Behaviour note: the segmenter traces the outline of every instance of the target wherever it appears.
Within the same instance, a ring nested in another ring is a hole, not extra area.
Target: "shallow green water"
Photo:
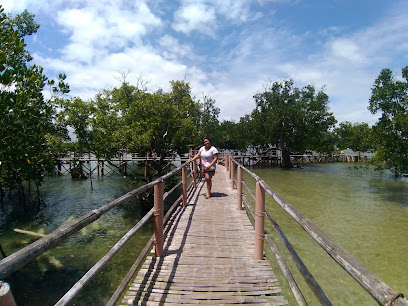
[[[353,164],[331,163],[329,164],[309,164],[300,169],[283,170],[279,168],[251,169],[258,175],[274,190],[354,257],[388,285],[398,292],[408,292],[408,179],[395,179],[390,173],[375,172],[372,168],[356,168]],[[363,289],[322,250],[318,244],[267,195],[266,209],[280,225],[311,272],[315,277],[334,305],[377,305],[374,299]],[[312,293],[308,292],[307,285],[301,284],[302,291],[306,291],[305,295],[310,305],[318,304]],[[288,264],[292,258],[282,251]],[[296,274],[296,280],[303,283],[301,275]],[[273,235],[275,241],[279,242],[279,237]],[[248,176],[243,176],[247,181],[252,182]],[[296,270],[295,266],[291,264],[291,270]],[[268,233],[273,231],[268,227]]]
[[[57,247],[42,255],[16,272],[6,281],[10,283],[13,294],[18,305],[53,305],[129,230],[141,219],[146,212],[134,200],[109,212],[93,223],[89,225]],[[35,240],[25,235],[13,232],[15,228],[45,233],[49,233],[56,229],[64,223],[79,217],[117,198],[136,187],[129,180],[118,175],[105,177],[93,180],[93,191],[89,181],[72,181],[70,176],[54,177],[47,178],[41,188],[41,194],[45,203],[38,212],[24,215],[20,205],[11,205],[6,201],[5,206],[0,218],[0,242],[4,250],[8,255],[22,248]],[[153,232],[152,224],[148,224],[139,231],[114,258],[104,270],[73,300],[72,305],[104,305],[108,300],[122,280]]]
[[[279,168],[252,169],[260,176],[277,192],[382,280],[398,292],[408,293],[408,262],[405,257],[408,252],[408,181],[404,179],[395,179],[388,173],[381,174],[370,169],[354,169],[350,164],[335,163],[331,164],[309,164],[300,169],[283,170]],[[116,208],[62,244],[16,272],[8,281],[19,305],[52,305],[104,255],[145,213],[134,201]],[[135,188],[128,180],[118,175],[93,180],[93,192],[89,181],[72,181],[69,176],[47,178],[41,189],[45,205],[34,215],[24,215],[20,207],[7,204],[0,215],[0,243],[8,255],[35,241],[24,235],[13,232],[14,228],[50,233],[67,220],[79,217],[93,209],[97,208]],[[267,209],[278,222],[312,273],[335,305],[378,305],[346,272],[335,264],[327,254],[281,209],[267,196]],[[152,225],[148,224],[115,256],[113,261],[73,300],[72,305],[104,305],[117,287],[153,232]],[[296,278],[310,305],[317,305],[317,301],[302,281],[302,277],[296,273]],[[290,257],[282,250],[287,262],[291,263]],[[253,183],[249,177],[243,176],[248,183]],[[294,265],[290,264],[291,270],[296,271]],[[275,241],[279,242],[278,238],[273,236]],[[284,278],[280,278],[284,286]]]

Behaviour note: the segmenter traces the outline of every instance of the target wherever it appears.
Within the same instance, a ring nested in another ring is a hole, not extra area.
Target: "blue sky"
[[[375,123],[378,116],[371,115],[367,109],[373,83],[383,68],[390,68],[397,78],[401,78],[401,69],[408,65],[408,1],[374,0],[185,0],[178,1],[142,0],[132,1],[124,0],[3,0],[1,2],[7,13],[16,14],[26,9],[36,15],[36,22],[40,24],[40,29],[36,34],[26,39],[27,47],[34,59],[32,63],[41,64],[51,79],[59,73],[65,73],[71,89],[70,95],[90,100],[101,90],[120,86],[118,78],[125,73],[129,82],[136,85],[141,79],[148,82],[147,88],[153,92],[159,88],[169,90],[169,80],[185,80],[189,82],[195,96],[201,100],[204,94],[212,97],[221,111],[219,120],[236,120],[252,111],[255,105],[253,95],[264,90],[269,83],[292,78],[298,88],[310,84],[319,89],[323,88],[330,98],[330,108],[339,122],[345,121]]]

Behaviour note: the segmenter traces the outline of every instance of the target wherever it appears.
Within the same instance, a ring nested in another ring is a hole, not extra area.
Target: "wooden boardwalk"
[[[281,289],[268,261],[257,261],[253,260],[255,232],[253,227],[244,210],[236,210],[237,199],[236,190],[233,190],[225,167],[218,165],[216,174],[213,179],[213,197],[206,199],[204,195],[206,188],[204,179],[190,195],[187,208],[178,211],[168,223],[168,232],[164,245],[164,256],[160,258],[149,256],[135,278],[122,300],[120,305],[157,305],[173,303],[178,304],[239,304],[246,303],[276,305],[284,305],[288,302],[280,295]]]

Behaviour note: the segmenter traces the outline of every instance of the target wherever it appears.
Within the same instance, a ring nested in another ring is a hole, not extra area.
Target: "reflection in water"
[[[408,292],[408,262],[405,257],[408,252],[408,183],[406,179],[395,179],[392,174],[377,172],[369,167],[360,168],[341,163],[332,163],[328,164],[314,164],[304,165],[302,169],[292,169],[288,170],[277,168],[251,169],[258,175],[274,190],[314,223],[338,244],[387,284],[398,292]],[[376,305],[375,301],[340,268],[334,262],[300,226],[294,221],[272,200],[267,198],[266,209],[282,227],[306,264],[335,305]],[[288,256],[287,261],[292,261]],[[274,236],[275,240],[280,239]]]

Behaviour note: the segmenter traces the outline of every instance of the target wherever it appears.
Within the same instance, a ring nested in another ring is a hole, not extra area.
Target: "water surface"
[[[345,163],[305,164],[302,169],[258,168],[251,169],[273,189],[388,285],[398,292],[408,292],[408,198],[408,180],[395,178],[389,173],[376,172],[371,168],[361,168]],[[146,211],[134,200],[122,206],[114,209],[63,243],[20,269],[8,280],[18,305],[53,305],[131,228],[139,221]],[[135,188],[128,178],[116,174],[98,179],[94,178],[91,191],[90,181],[72,181],[69,176],[47,178],[40,190],[45,203],[36,213],[23,214],[21,205],[6,203],[0,215],[0,243],[8,255],[36,240],[24,235],[16,233],[12,229],[17,228],[45,233],[50,233],[66,222],[79,217],[105,204]],[[266,210],[276,219],[309,269],[335,305],[378,305],[371,297],[319,247],[315,241],[267,196]],[[113,261],[72,301],[71,305],[105,305],[154,231],[152,224],[148,224],[115,256]],[[302,280],[299,274],[294,275],[311,306],[319,304]],[[271,232],[292,271],[297,269],[271,229],[268,225],[267,230]],[[277,273],[288,297],[289,292],[281,273]],[[244,180],[252,186],[254,181],[244,174]],[[290,305],[295,303],[289,297]],[[276,272],[277,265],[273,264]]]
[[[141,219],[148,209],[142,206],[133,200],[112,210],[55,248],[48,251],[16,272],[7,280],[11,286],[13,294],[18,305],[53,305],[129,230]],[[48,177],[41,187],[41,195],[45,203],[41,205],[38,211],[32,208],[30,214],[24,214],[21,206],[17,203],[6,203],[0,218],[0,242],[4,250],[8,255],[22,248],[36,240],[32,237],[14,232],[13,229],[17,228],[46,234],[53,231],[62,225],[104,205],[136,187],[130,180],[119,175],[113,175],[93,179],[91,188],[90,180],[73,180],[68,176]],[[71,305],[104,305],[108,300],[122,280],[153,232],[152,224],[150,223],[138,232],[113,259],[100,275],[93,279],[73,301]]]
[[[301,169],[257,168],[251,169],[258,175],[275,191],[315,224],[337,243],[388,285],[398,292],[408,292],[408,181],[404,178],[395,178],[391,173],[374,171],[371,167],[345,163],[330,163],[326,164],[304,164]],[[320,246],[267,195],[266,209],[281,226],[309,269],[335,305],[376,305],[375,301],[345,272],[340,268],[334,262]],[[313,294],[307,292],[308,299],[314,300]],[[284,251],[288,263],[292,261]],[[275,242],[280,239],[274,234]],[[301,276],[295,276],[301,283]],[[249,177],[245,176],[247,181],[252,181]],[[303,284],[302,289],[308,290]]]

